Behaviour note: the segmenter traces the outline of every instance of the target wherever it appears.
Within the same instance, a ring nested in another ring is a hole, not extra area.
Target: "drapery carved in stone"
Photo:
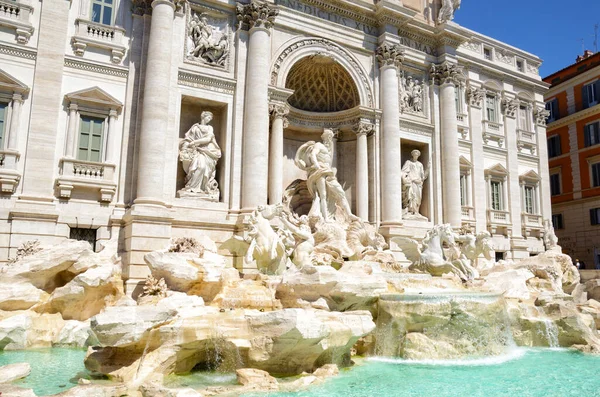
[[[438,24],[443,24],[453,20],[456,11],[460,8],[461,0],[442,0],[442,6],[439,11],[437,21]]]
[[[543,108],[537,108],[534,112],[534,116],[536,120],[536,124],[543,127],[546,126],[547,120],[550,115],[550,113],[547,109]]]
[[[280,11],[265,1],[253,1],[249,4],[245,4],[237,3],[236,10],[237,18],[241,27],[245,24],[250,28],[259,27],[263,27],[270,30],[274,25],[275,19]]]
[[[462,71],[462,67],[452,63],[446,61],[438,65],[432,64],[430,72],[432,80],[438,84],[449,84],[458,85],[463,78]]]
[[[424,82],[410,76],[407,77],[403,72],[400,82],[400,89],[399,93],[400,97],[400,109],[402,112],[417,113],[423,113],[424,89]]]
[[[381,67],[386,66],[394,66],[398,68],[401,66],[404,60],[404,49],[400,45],[384,43],[377,48],[376,52],[376,56],[379,62]]]
[[[481,88],[478,88],[470,86],[467,89],[467,98],[469,102],[469,105],[474,107],[481,108],[483,100],[485,96],[485,90]]]
[[[199,15],[195,12],[191,12],[190,19],[188,23],[188,52],[186,56],[188,59],[218,66],[225,66],[230,52],[229,43],[229,39],[226,31],[221,31],[210,24],[208,15],[204,14]]]

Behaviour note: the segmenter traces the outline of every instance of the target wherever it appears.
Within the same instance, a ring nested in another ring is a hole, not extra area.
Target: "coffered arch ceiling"
[[[289,104],[296,109],[313,112],[336,112],[354,108],[360,104],[359,92],[353,79],[346,69],[332,58],[326,55],[317,54],[302,58],[291,68],[286,80],[286,88],[294,90],[294,94],[288,99]]]

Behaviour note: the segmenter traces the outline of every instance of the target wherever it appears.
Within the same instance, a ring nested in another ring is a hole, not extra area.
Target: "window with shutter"
[[[496,111],[496,96],[492,95],[487,95],[486,98],[486,110],[487,120],[493,122],[497,122]]]
[[[530,131],[530,126],[528,120],[528,110],[526,106],[520,106],[519,109],[519,126],[522,130],[526,131]]]
[[[556,214],[552,215],[552,223],[554,228],[557,229],[562,229],[564,228],[563,223],[563,215],[561,214]]]
[[[524,197],[525,201],[524,206],[525,212],[528,214],[533,214],[535,213],[534,202],[534,188],[531,186],[525,186],[524,191]]]
[[[551,195],[554,196],[559,195],[561,194],[560,183],[560,173],[550,174],[550,179]]]
[[[467,174],[461,174],[460,177],[460,188],[461,202],[461,206],[467,206],[468,204],[467,182]]]
[[[584,109],[594,106],[598,103],[598,86],[599,88],[598,82],[594,82],[583,86],[583,99]]]
[[[100,118],[85,116],[81,117],[78,153],[77,159],[85,161],[100,162],[102,161],[102,150],[104,126],[104,119]]]
[[[491,206],[492,210],[499,211],[503,210],[502,201],[502,183],[498,181],[491,181]]]
[[[592,187],[600,187],[600,163],[591,164]]]
[[[596,225],[600,224],[600,208],[592,208],[594,209],[590,209],[590,219],[591,225]]]
[[[585,145],[586,147],[595,145],[600,143],[600,122],[596,122],[591,124],[586,125],[584,131]]]
[[[554,135],[550,137],[549,137],[547,143],[548,141],[548,157],[550,158],[558,156],[562,154],[561,149],[560,136],[558,135]]]

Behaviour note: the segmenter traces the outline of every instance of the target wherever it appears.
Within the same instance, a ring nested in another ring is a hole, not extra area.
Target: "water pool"
[[[78,379],[78,374],[85,371],[84,362],[86,351],[78,349],[56,348],[50,349],[43,349],[20,351],[0,351],[0,366],[10,364],[26,362],[31,365],[31,374],[24,379],[16,382],[14,384],[21,387],[30,388],[39,396],[46,396],[56,394],[64,391],[76,386]]]
[[[270,393],[269,397],[427,397],[567,397],[571,396],[582,397],[600,396],[600,378],[597,374],[600,363],[600,358],[566,350],[546,349],[519,349],[507,357],[470,361],[428,362],[409,362],[401,360],[368,360],[362,365],[341,372],[340,376],[329,380],[324,384],[299,393]],[[246,394],[245,397],[266,396],[266,394]]]

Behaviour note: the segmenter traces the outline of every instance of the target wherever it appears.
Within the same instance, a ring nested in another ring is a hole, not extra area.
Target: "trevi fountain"
[[[298,148],[294,162],[307,176],[290,185],[279,204],[259,207],[249,216],[243,235],[234,236],[219,247],[209,239],[179,238],[168,249],[147,254],[144,258],[152,273],[136,301],[124,293],[118,246],[111,240],[96,254],[87,242],[68,240],[53,246],[42,246],[36,241],[26,242],[11,261],[0,268],[0,390],[2,397],[47,395],[72,396],[253,396],[268,395],[337,396],[410,396],[591,395],[597,392],[598,383],[567,385],[571,375],[589,381],[581,372],[600,363],[594,355],[600,352],[600,302],[590,299],[569,257],[563,254],[551,229],[545,231],[546,252],[522,261],[493,261],[489,235],[443,225],[434,226],[420,242],[403,236],[391,239],[401,258],[388,249],[388,243],[372,226],[353,215],[332,163],[332,131],[324,130],[321,142],[310,141]],[[202,122],[193,126],[181,144],[181,161],[187,162],[188,184],[181,194],[214,194],[214,168],[221,152],[211,136],[210,113],[202,113]],[[415,153],[403,168],[407,215],[419,216],[420,188],[428,172]],[[242,273],[226,263],[222,249],[242,256],[258,270]]]

